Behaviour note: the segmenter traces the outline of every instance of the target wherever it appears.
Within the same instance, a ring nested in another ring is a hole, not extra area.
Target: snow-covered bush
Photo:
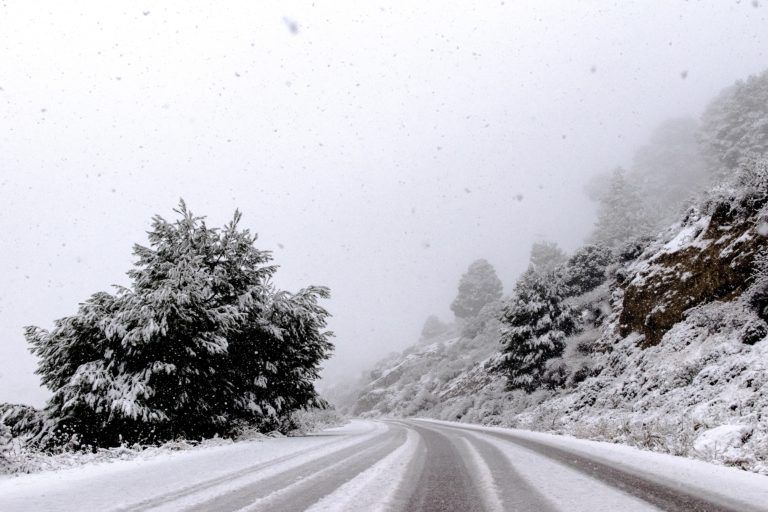
[[[567,363],[560,357],[547,360],[541,378],[541,384],[548,389],[554,389],[562,387],[566,384],[569,376],[569,369]]]
[[[768,321],[768,255],[764,252],[757,257],[757,272],[753,284],[747,292],[747,299],[749,303],[760,318],[764,322]]]
[[[426,389],[422,387],[416,394],[415,398],[404,408],[403,413],[406,416],[413,416],[422,411],[429,409],[437,403],[437,398],[430,392]]]
[[[708,215],[720,216],[727,215],[755,215],[768,201],[768,158],[750,158],[724,178],[705,195],[697,209]],[[761,225],[767,220],[765,210],[758,214]],[[696,207],[692,213],[696,214]]]
[[[347,421],[334,407],[321,408],[311,407],[313,408],[299,409],[290,414],[290,423],[295,432],[304,433],[316,432],[328,428],[344,425]]]
[[[136,245],[134,251],[138,261],[129,273],[131,288],[118,288],[116,294],[98,292],[81,304],[77,314],[57,320],[51,331],[29,326],[25,335],[39,361],[38,372],[53,394],[45,409],[45,424],[35,441],[45,446],[115,446],[127,442],[154,442],[181,437],[199,438],[228,433],[236,422],[243,421],[271,430],[293,411],[319,401],[312,382],[318,377],[319,365],[332,348],[325,328],[327,313],[317,302],[329,294],[325,288],[310,287],[295,294],[275,290],[270,280],[277,267],[269,265],[271,253],[254,248],[256,236],[238,228],[240,212],[222,230],[208,228],[203,217],[196,217],[181,203],[175,223],[155,216],[147,247]]]
[[[11,435],[15,438],[26,439],[31,438],[38,434],[43,428],[45,420],[44,414],[39,410],[30,406],[19,404],[2,403],[0,406],[0,421],[10,429]]]

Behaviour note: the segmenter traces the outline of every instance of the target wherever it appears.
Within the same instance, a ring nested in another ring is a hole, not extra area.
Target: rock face
[[[644,335],[640,345],[644,348],[657,345],[667,331],[683,319],[685,311],[695,306],[714,301],[729,301],[741,295],[749,286],[755,271],[755,257],[768,246],[768,239],[759,232],[762,224],[758,216],[745,214],[727,203],[723,202],[714,206],[711,214],[691,212],[683,222],[681,231],[663,247],[650,247],[629,270],[629,274],[624,281],[624,299],[619,321],[620,333],[625,336],[634,331]]]

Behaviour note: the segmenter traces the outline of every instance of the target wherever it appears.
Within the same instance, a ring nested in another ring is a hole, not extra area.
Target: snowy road
[[[164,455],[150,460],[123,461],[11,478],[0,479],[0,511],[14,511],[246,511],[480,511],[635,511],[658,510],[693,511],[768,511],[768,477],[664,455],[642,452],[626,447],[530,432],[420,420],[395,420],[380,422],[357,420],[346,426],[303,438],[270,439]]]

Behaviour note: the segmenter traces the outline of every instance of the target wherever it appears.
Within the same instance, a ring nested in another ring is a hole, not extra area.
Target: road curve
[[[692,488],[680,483],[666,483],[658,478],[611,464],[597,457],[534,440],[509,432],[479,431],[454,424],[450,425],[428,422],[422,423],[414,421],[405,423],[428,425],[430,429],[448,437],[463,437],[479,448],[485,463],[490,465],[499,464],[504,458],[498,446],[507,445],[507,462],[515,462],[514,452],[522,449],[540,460],[540,464],[555,464],[568,471],[579,473],[591,481],[614,490],[614,496],[609,497],[607,491],[598,496],[592,507],[599,507],[609,500],[616,500],[616,493],[625,497],[627,503],[623,505],[615,504],[625,510],[632,509],[661,510],[677,512],[740,512],[768,510],[768,503],[758,505],[699,488]],[[498,487],[507,491],[501,495],[501,510],[556,510],[564,508],[553,502],[548,496],[552,496],[559,486],[567,487],[570,482],[554,479],[535,488],[514,469],[513,464],[494,472],[494,481]],[[579,504],[564,505],[569,509]],[[493,451],[488,450],[493,446],[498,447]]]
[[[698,470],[674,479],[621,459],[626,450],[603,444],[593,453],[555,436],[536,435],[507,429],[490,429],[445,422],[394,419],[382,421],[355,420],[348,426],[304,438],[274,439],[253,443],[241,443],[148,461],[131,461],[97,471],[93,468],[20,477],[15,480],[0,480],[0,508],[3,512],[28,511],[110,510],[116,512],[170,511],[209,512],[282,511],[481,512],[634,511],[768,512],[768,482],[768,478],[712,466],[709,481],[722,475],[729,484],[718,488],[708,487],[698,478],[711,467],[699,463]]]
[[[419,464],[420,473],[411,485],[405,486],[401,493],[407,495],[406,510],[429,512],[439,512],[447,510],[460,510],[468,512],[483,512],[482,491],[476,486],[471,473],[471,468],[467,466],[458,448],[449,438],[432,429],[405,424],[418,433],[424,444],[420,454],[423,459]]]
[[[616,510],[633,511],[653,510],[711,512],[746,512],[766,509],[711,493],[692,490],[683,486],[666,484],[653,477],[612,465],[597,458],[508,432],[476,431],[457,424],[445,424],[414,420],[388,420],[380,432],[293,466],[283,468],[192,504],[161,501],[141,510],[183,510],[193,512],[215,511],[219,512],[331,510],[387,510],[393,512],[498,512],[507,511],[536,512]],[[345,500],[343,488],[353,495],[362,495],[375,491],[362,485],[355,486],[355,481],[405,445],[410,434],[418,440],[402,461],[400,473],[387,467],[389,492],[379,496],[377,501],[361,508],[359,499]]]

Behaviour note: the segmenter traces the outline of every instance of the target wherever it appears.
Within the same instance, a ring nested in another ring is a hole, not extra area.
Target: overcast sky
[[[41,390],[21,332],[25,324],[50,328],[54,319],[75,312],[78,302],[114,283],[126,284],[133,242],[143,242],[153,213],[169,217],[179,198],[215,223],[224,223],[236,207],[244,211],[244,225],[260,234],[260,248],[274,250],[278,285],[293,291],[310,283],[330,286],[336,354],[326,365],[328,380],[354,376],[376,359],[415,342],[425,317],[433,312],[448,320],[459,277],[473,259],[485,256],[496,268],[508,293],[526,263],[531,242],[547,237],[572,250],[583,240],[595,218],[593,208],[581,191],[588,176],[630,161],[632,152],[665,117],[697,114],[720,88],[767,67],[766,10],[755,1],[625,1],[363,2],[163,2],[124,2],[36,2],[4,1],[0,10],[0,234],[0,400],[41,405],[47,394]]]

